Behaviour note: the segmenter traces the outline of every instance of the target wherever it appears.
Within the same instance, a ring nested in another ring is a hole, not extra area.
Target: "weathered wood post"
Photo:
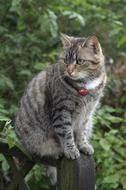
[[[95,172],[94,161],[92,157],[93,156],[89,156],[82,154],[81,153],[81,157],[79,159],[75,160],[69,160],[65,158],[62,159],[60,163],[59,163],[57,167],[58,171],[58,185],[57,183],[58,190],[95,190]]]

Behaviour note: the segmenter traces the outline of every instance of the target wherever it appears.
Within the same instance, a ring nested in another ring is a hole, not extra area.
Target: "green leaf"
[[[58,26],[57,21],[57,17],[55,13],[49,9],[48,8],[48,13],[50,20],[50,30],[52,37],[55,37],[53,38],[57,37],[58,33]]]
[[[8,121],[10,118],[0,114],[0,121]]]
[[[7,172],[9,168],[9,165],[7,161],[6,160],[5,156],[2,154],[0,154],[0,162],[2,162],[2,170],[5,172]]]
[[[21,75],[27,76],[31,76],[31,74],[32,74],[30,70],[22,70],[18,73]]]
[[[109,150],[111,146],[109,142],[105,139],[101,139],[100,142],[99,142],[103,149],[107,151]]]
[[[83,27],[85,24],[85,20],[83,16],[78,13],[70,11],[64,11],[63,14],[64,16],[68,16],[70,19],[74,19],[77,20]]]
[[[124,190],[125,188],[126,190],[126,176],[122,176],[120,180]],[[124,175],[125,175],[125,174],[124,173]]]
[[[119,123],[123,121],[123,119],[119,117],[110,115],[107,115],[107,119],[111,121],[113,123]]]
[[[125,45],[126,43],[126,35],[123,35],[119,40],[117,44],[118,49],[119,48]]]
[[[103,183],[105,183],[110,184],[108,183],[112,184],[110,183],[115,183],[119,181],[120,179],[120,178],[119,174],[112,174],[114,175],[110,175],[104,178]]]
[[[49,9],[48,8],[47,13],[44,13],[46,14],[40,16],[38,20],[38,23],[40,26],[41,31],[46,34],[47,33],[48,35],[48,32],[51,33],[51,34],[53,38],[57,37],[58,33],[58,30],[57,17],[55,13]]]
[[[20,10],[21,2],[23,0],[12,0],[11,5],[10,11],[14,11],[20,13],[20,12],[21,8]]]
[[[12,7],[18,6],[20,4],[21,0],[12,0]]]
[[[49,65],[49,63],[36,63],[34,66],[35,69],[37,70],[41,70],[46,69]]]
[[[107,112],[112,113],[116,112],[116,109],[112,107],[107,105],[108,106],[104,106],[103,109]]]
[[[7,115],[10,113],[8,111],[2,108],[0,108],[0,115],[1,113]]]
[[[14,85],[11,79],[8,77],[2,74],[0,74],[0,87],[2,90],[6,89],[4,90],[9,89],[14,90]]]
[[[6,158],[2,163],[2,168],[4,172],[7,172],[9,169],[10,168],[8,162],[7,163]]]

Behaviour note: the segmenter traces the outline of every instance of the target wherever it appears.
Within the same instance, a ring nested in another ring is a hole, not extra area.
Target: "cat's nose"
[[[68,74],[71,75],[72,75],[73,71],[71,70],[67,70]]]
[[[70,64],[67,69],[67,72],[70,74],[68,75],[73,75],[75,68],[75,64]]]

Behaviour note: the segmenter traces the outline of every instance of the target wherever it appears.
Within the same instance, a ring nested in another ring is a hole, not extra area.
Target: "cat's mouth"
[[[68,72],[65,72],[65,77],[68,78],[69,78],[74,81],[79,81],[77,80],[81,81],[85,81],[84,80],[86,76],[87,75],[82,74],[84,75],[78,75],[80,74],[76,75],[71,73],[70,75]]]

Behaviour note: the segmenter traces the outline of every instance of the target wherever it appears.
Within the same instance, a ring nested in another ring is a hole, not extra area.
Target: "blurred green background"
[[[15,137],[13,130],[13,121],[18,108],[19,101],[28,82],[35,74],[44,69],[50,64],[55,63],[58,54],[62,48],[59,37],[59,31],[70,35],[79,36],[83,36],[96,35],[100,40],[106,59],[106,68],[108,75],[108,80],[105,92],[94,119],[94,134],[92,139],[92,143],[95,149],[96,173],[96,190],[126,190],[126,15],[126,0],[120,0],[64,0],[0,0],[0,139],[6,140],[10,147],[15,145],[14,139]],[[49,183],[45,176],[45,167],[36,165],[26,177],[26,179],[32,190],[49,189]],[[7,179],[11,180],[11,174],[9,166],[3,154],[0,154],[0,190],[5,188],[7,183],[9,183]],[[11,124],[7,121],[11,119]]]

